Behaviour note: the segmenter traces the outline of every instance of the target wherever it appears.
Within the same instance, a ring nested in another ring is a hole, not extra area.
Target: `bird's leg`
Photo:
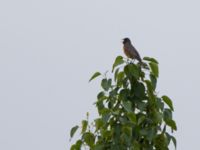
[[[127,64],[131,63],[129,62],[129,58],[125,58],[127,59],[126,64]]]
[[[134,61],[134,59],[129,59],[129,63],[132,64],[134,64],[135,59]]]

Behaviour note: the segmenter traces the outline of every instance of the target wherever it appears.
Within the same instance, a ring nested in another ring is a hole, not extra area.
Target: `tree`
[[[86,120],[82,120],[82,124],[81,127],[75,125],[71,130],[70,134],[71,139],[79,127],[81,130],[81,137],[71,146],[71,150],[80,150],[83,148],[93,150],[168,150],[170,142],[172,142],[176,148],[176,139],[172,134],[174,130],[177,130],[176,124],[172,117],[172,113],[174,110],[172,100],[166,95],[159,97],[156,90],[157,79],[159,75],[158,61],[154,58],[146,57],[143,58],[143,64],[139,63],[135,63],[131,60],[125,59],[121,56],[118,56],[113,64],[112,71],[113,78],[109,78],[104,75],[101,83],[102,91],[97,96],[97,100],[95,104],[97,108],[99,115],[92,123],[88,123],[88,113]],[[91,77],[90,81],[102,74],[97,72]],[[170,128],[172,132],[169,132]]]

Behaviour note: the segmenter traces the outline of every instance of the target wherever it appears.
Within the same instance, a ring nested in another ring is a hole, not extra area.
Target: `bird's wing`
[[[142,61],[140,56],[137,50],[135,49],[136,56],[139,61],[141,62]]]
[[[138,52],[134,46],[132,44],[132,48],[130,49],[132,49],[132,53],[135,59],[136,59],[141,62],[142,61],[140,56]]]

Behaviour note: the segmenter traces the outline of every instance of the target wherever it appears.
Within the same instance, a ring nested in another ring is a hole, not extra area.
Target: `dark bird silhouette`
[[[128,38],[124,38],[123,41],[123,48],[124,52],[127,57],[133,59],[137,59],[141,64],[142,61],[140,56],[138,52],[134,46],[132,44],[130,39]]]

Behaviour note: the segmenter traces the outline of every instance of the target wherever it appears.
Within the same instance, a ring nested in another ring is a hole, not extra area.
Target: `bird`
[[[141,64],[142,62],[142,60],[138,52],[134,46],[132,44],[130,39],[126,37],[125,39],[124,37],[122,44],[123,42],[123,48],[125,55],[129,58],[138,60]]]

